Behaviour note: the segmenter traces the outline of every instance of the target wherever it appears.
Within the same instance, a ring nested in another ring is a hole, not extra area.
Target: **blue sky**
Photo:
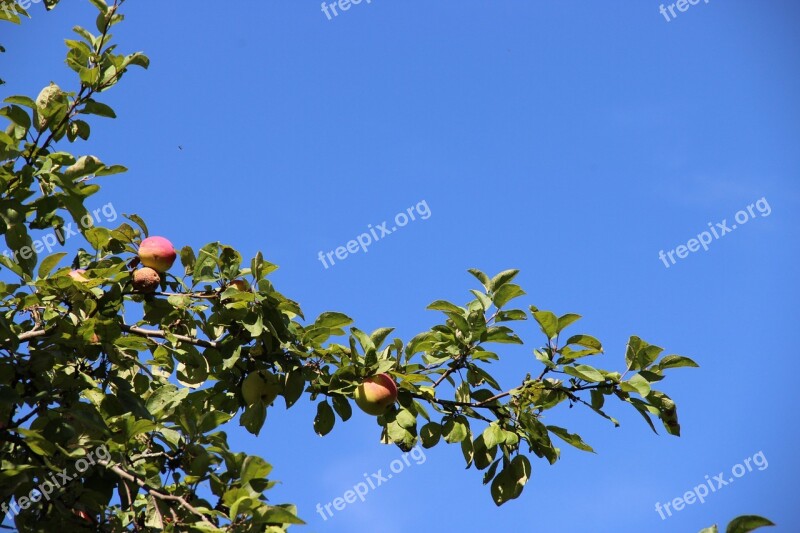
[[[363,480],[363,473],[386,472],[400,450],[379,444],[375,420],[359,413],[322,439],[312,432],[313,404],[272,408],[260,438],[230,427],[231,445],[266,457],[282,484],[268,494],[276,502],[296,502],[311,531],[493,530],[525,527],[566,531],[690,531],[746,513],[766,515],[787,532],[800,529],[796,508],[797,438],[791,331],[796,331],[800,150],[800,36],[795,29],[800,7],[791,0],[700,2],[668,23],[659,12],[660,2],[440,2],[372,0],[328,20],[316,2],[131,3],[116,36],[125,51],[144,50],[153,61],[149,71],[134,70],[106,99],[120,118],[96,121],[87,152],[130,168],[128,175],[109,177],[91,207],[111,202],[119,213],[140,213],[152,229],[182,247],[220,240],[250,256],[259,250],[282,268],[273,275],[279,290],[300,302],[309,318],[329,309],[346,312],[365,330],[391,325],[406,340],[439,320],[424,307],[437,298],[466,302],[473,266],[491,273],[518,267],[527,305],[585,315],[578,328],[603,340],[607,353],[597,365],[622,370],[624,342],[631,333],[700,362],[701,369],[673,371],[661,388],[677,401],[684,437],[655,436],[632,409],[612,408],[620,429],[580,410],[556,409],[547,421],[580,433],[599,455],[565,448],[555,467],[537,460],[523,497],[497,509],[476,470],[465,470],[459,448],[441,444],[394,478],[326,521],[313,511]],[[68,90],[74,81],[63,62],[65,38],[74,24],[94,25],[90,6],[70,2],[48,15],[37,5],[23,27],[2,26],[4,94],[35,94],[52,79]],[[663,521],[654,504],[667,502],[761,451],[769,463]],[[431,217],[418,220],[327,269],[317,258],[387,220],[424,200]],[[530,351],[542,342],[532,323],[519,326],[527,346],[509,350],[495,373],[509,388],[538,367]],[[658,256],[686,242],[744,209],[749,221],[667,268]],[[762,198],[770,214],[745,211]]]

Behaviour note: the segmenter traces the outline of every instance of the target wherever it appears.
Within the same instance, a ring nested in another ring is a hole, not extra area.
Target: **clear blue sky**
[[[376,422],[360,412],[322,439],[312,432],[313,404],[273,408],[260,438],[230,427],[232,445],[266,457],[282,484],[268,493],[274,502],[297,502],[312,531],[464,531],[553,530],[571,532],[693,531],[744,513],[763,514],[780,524],[776,531],[800,531],[796,475],[800,474],[792,331],[797,331],[800,140],[800,8],[795,0],[704,0],[668,23],[658,10],[660,2],[575,2],[367,0],[329,21],[316,2],[129,2],[118,35],[123,51],[145,50],[153,62],[149,71],[134,70],[106,99],[120,119],[96,121],[87,151],[130,168],[130,174],[108,178],[92,206],[112,202],[118,212],[140,213],[154,233],[169,236],[178,247],[221,240],[252,256],[258,249],[282,268],[273,275],[278,288],[301,303],[308,317],[329,309],[347,312],[365,330],[391,325],[406,340],[439,319],[423,307],[439,297],[464,303],[474,282],[465,270],[519,268],[527,305],[585,315],[579,329],[603,339],[608,354],[597,364],[621,370],[626,337],[632,333],[700,362],[702,369],[674,371],[661,387],[678,402],[684,437],[655,436],[632,409],[611,408],[623,425],[617,429],[577,408],[552,411],[547,421],[579,432],[598,452],[598,456],[563,447],[563,459],[553,467],[538,459],[523,497],[496,509],[476,470],[465,470],[459,447],[441,445],[387,483],[324,522],[314,511],[380,468],[385,474],[400,450],[379,444]],[[69,2],[47,16],[39,4],[23,27],[2,26],[4,94],[35,93],[52,79],[68,90],[74,82],[63,62],[64,40],[73,24],[94,25],[89,4]],[[329,268],[316,258],[373,227],[424,200],[432,213]],[[769,467],[751,472],[662,522],[654,506],[673,499],[762,450]],[[726,219],[764,197],[772,212],[754,218],[667,268],[658,257]],[[531,322],[520,326],[526,348],[509,350],[497,373],[507,387],[538,366],[530,351],[542,341]]]

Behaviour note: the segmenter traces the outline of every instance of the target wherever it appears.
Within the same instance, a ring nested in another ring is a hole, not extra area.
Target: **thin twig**
[[[116,465],[111,465],[108,461],[100,460],[98,463],[114,473],[124,480],[127,480],[135,483],[140,487],[147,491],[151,495],[161,500],[177,502],[186,509],[200,518],[206,524],[216,527],[201,511],[193,506],[183,497],[165,493],[160,491],[138,477],[124,470]]]

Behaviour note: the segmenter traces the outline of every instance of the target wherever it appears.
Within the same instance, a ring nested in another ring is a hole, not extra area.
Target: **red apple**
[[[397,401],[398,393],[397,385],[391,377],[386,373],[382,373],[365,379],[357,388],[355,394],[355,402],[365,413],[376,416],[384,414],[389,406]]]
[[[149,267],[159,272],[166,272],[171,267],[175,260],[177,255],[172,243],[164,237],[156,236],[150,237],[143,240],[139,247],[138,256],[141,262],[145,267]]]
[[[82,521],[90,524],[94,524],[95,520],[90,514],[83,510],[76,509],[72,509],[72,514]]]
[[[132,285],[137,292],[150,294],[155,291],[158,287],[160,283],[160,277],[157,271],[148,267],[144,267],[136,270],[133,273]]]
[[[87,273],[85,269],[75,269],[77,270],[72,270],[68,275],[74,280],[78,282],[87,282],[88,280],[83,274]]]

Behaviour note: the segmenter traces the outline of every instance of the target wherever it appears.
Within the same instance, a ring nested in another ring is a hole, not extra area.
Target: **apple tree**
[[[135,67],[146,69],[150,61],[142,52],[120,53],[110,31],[123,20],[122,1],[89,0],[99,11],[93,28],[77,27],[66,43],[66,63],[75,75],[68,85],[47,84],[37,96],[6,96],[0,114],[6,123],[0,133],[0,230],[10,251],[0,259],[0,499],[3,511],[21,531],[130,531],[280,531],[302,522],[294,505],[270,502],[271,466],[264,459],[230,449],[224,428],[236,423],[257,436],[270,409],[310,401],[316,403],[316,416],[307,422],[322,436],[351,417],[354,402],[377,417],[380,441],[407,451],[415,446],[453,445],[481,476],[497,506],[519,497],[531,474],[533,458],[556,463],[562,443],[590,452],[592,447],[564,425],[565,405],[588,409],[615,425],[612,401],[631,405],[654,432],[658,421],[671,436],[681,433],[675,404],[660,388],[666,374],[677,368],[698,366],[688,357],[663,354],[663,349],[633,335],[615,364],[620,371],[602,369],[592,362],[604,352],[600,340],[575,328],[581,316],[516,304],[525,294],[511,269],[492,276],[469,269],[476,282],[464,304],[436,300],[427,307],[438,313],[439,323],[407,341],[392,337],[392,328],[362,332],[345,313],[328,312],[307,320],[297,302],[278,291],[268,277],[277,268],[260,254],[247,260],[231,246],[212,241],[199,249],[174,249],[166,238],[150,235],[145,221],[132,213],[116,228],[94,224],[85,202],[99,191],[98,179],[127,170],[88,152],[93,121],[116,117],[102,98]],[[540,370],[503,386],[489,372],[507,344],[519,344],[537,329],[538,340],[532,350]],[[69,259],[65,251],[44,256],[39,235],[49,235],[64,245],[66,229],[80,232],[84,248]],[[0,10],[0,19],[19,24],[26,10],[13,3]],[[386,390],[364,388],[382,382]],[[44,1],[51,10],[58,0]]]

